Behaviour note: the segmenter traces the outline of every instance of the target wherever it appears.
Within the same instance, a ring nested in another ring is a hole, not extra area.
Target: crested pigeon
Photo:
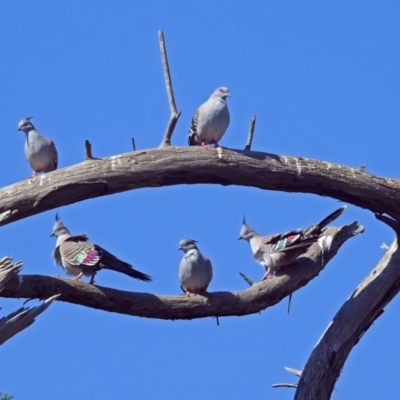
[[[208,100],[201,105],[196,111],[192,119],[188,135],[188,142],[189,146],[213,144],[218,148],[218,143],[224,134],[229,124],[230,120],[226,99],[230,94],[229,89],[225,87],[218,87],[211,95]]]
[[[179,242],[179,250],[183,250],[184,255],[179,265],[178,276],[180,285],[183,291],[189,298],[191,294],[205,294],[212,277],[212,266],[210,260],[200,252],[196,245],[196,241],[191,239],[184,239]]]
[[[141,272],[136,270],[129,264],[119,259],[98,245],[88,242],[89,238],[86,234],[72,236],[69,231],[63,224],[57,213],[56,219],[51,236],[55,236],[57,240],[55,248],[52,254],[55,264],[62,266],[67,275],[74,276],[73,280],[79,280],[83,275],[92,277],[89,283],[94,283],[94,278],[97,272],[101,269],[108,269],[123,273],[133,278],[144,281],[152,281],[151,277]]]
[[[26,141],[24,147],[25,156],[30,165],[33,170],[32,176],[36,176],[40,172],[49,172],[57,169],[58,159],[58,154],[54,143],[50,140],[41,135],[30,121],[32,117],[28,117],[20,121],[18,125],[17,131],[23,131],[26,136]]]
[[[243,219],[239,240],[243,239],[249,242],[255,261],[262,265],[266,272],[263,276],[260,281],[266,280],[271,272],[275,272],[279,268],[291,264],[313,244],[317,242],[323,235],[323,230],[327,225],[340,216],[347,206],[342,206],[316,225],[312,225],[303,230],[299,229],[286,232],[287,233],[274,234],[266,236],[260,236],[246,224],[245,219]]]

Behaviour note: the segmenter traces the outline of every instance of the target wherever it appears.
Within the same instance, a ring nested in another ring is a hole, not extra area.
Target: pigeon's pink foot
[[[260,282],[267,280],[269,277],[270,271],[267,271],[261,279]]]
[[[83,273],[81,273],[79,274],[72,279],[75,280],[80,281],[81,276],[82,278]]]
[[[30,179],[37,176],[38,174],[38,172],[34,171],[33,171],[31,176],[30,176],[25,179]]]
[[[186,292],[179,295],[189,297],[192,296],[190,295],[195,296],[195,293],[191,292],[188,290],[186,291],[184,291]]]

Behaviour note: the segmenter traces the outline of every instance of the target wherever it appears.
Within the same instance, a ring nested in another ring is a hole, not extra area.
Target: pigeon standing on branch
[[[213,144],[218,148],[218,143],[224,134],[229,124],[230,120],[229,112],[226,102],[226,98],[230,96],[229,88],[223,87],[218,87],[211,95],[208,100],[197,109],[192,119],[188,135],[188,140],[189,146]]]
[[[192,294],[205,294],[212,277],[212,266],[210,260],[202,254],[201,254],[196,245],[196,241],[191,239],[184,239],[179,242],[179,250],[183,250],[184,255],[179,265],[179,270],[178,275],[181,288],[188,297]]]
[[[342,206],[319,223],[315,225],[310,226],[304,230],[300,229],[289,231],[285,233],[262,236],[259,235],[247,225],[244,218],[238,240],[248,240],[255,260],[262,265],[266,272],[260,281],[266,280],[270,273],[283,266],[291,264],[313,244],[317,242],[323,235],[323,230],[327,225],[340,216],[347,206]]]
[[[28,117],[20,121],[18,125],[17,131],[24,131],[26,138],[24,149],[25,156],[30,165],[33,170],[32,176],[36,176],[40,172],[49,172],[57,169],[58,159],[58,154],[55,145],[51,140],[44,137],[38,132],[30,121],[32,117]]]
[[[53,256],[55,264],[62,266],[67,275],[74,276],[73,280],[79,280],[83,275],[91,277],[90,283],[93,283],[95,275],[100,269],[108,269],[123,273],[133,278],[144,281],[152,281],[151,277],[141,272],[136,270],[129,264],[119,259],[98,245],[88,242],[88,238],[86,234],[72,236],[69,231],[56,214],[56,219],[51,236],[57,237],[56,247],[53,252]]]

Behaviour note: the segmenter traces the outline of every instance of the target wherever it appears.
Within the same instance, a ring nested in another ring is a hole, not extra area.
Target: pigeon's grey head
[[[256,236],[256,232],[247,225],[244,216],[240,232],[240,236],[239,236],[238,240],[245,240],[249,241],[255,234]]]
[[[227,97],[231,96],[231,95],[228,88],[224,87],[219,87],[212,93],[211,97],[216,97],[221,98],[225,100]]]
[[[55,223],[53,227],[52,233],[51,233],[50,237],[55,236],[53,237],[58,237],[64,234],[68,234],[70,233],[67,228],[63,225],[63,223],[59,217],[58,214],[56,214]]]
[[[182,250],[186,253],[188,251],[192,249],[197,249],[197,247],[195,243],[197,243],[198,242],[192,239],[182,239],[179,243],[179,249],[177,250]]]
[[[21,120],[18,125],[17,131],[21,131],[28,132],[33,129],[35,129],[33,125],[30,121],[30,119],[33,117],[28,117],[26,118]]]

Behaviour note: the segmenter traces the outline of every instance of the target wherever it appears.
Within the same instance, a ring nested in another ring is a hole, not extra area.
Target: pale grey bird
[[[57,214],[56,219],[51,236],[57,237],[56,247],[53,252],[53,257],[55,264],[62,266],[67,275],[74,276],[73,280],[79,280],[83,275],[91,277],[90,283],[93,283],[95,275],[100,269],[108,269],[123,273],[133,278],[144,281],[152,281],[151,277],[141,272],[136,270],[129,264],[119,259],[104,249],[97,245],[88,242],[89,238],[86,234],[72,236],[69,231],[63,224]]]
[[[218,87],[211,95],[208,100],[201,105],[196,111],[192,119],[188,135],[188,142],[190,146],[199,145],[204,146],[208,144],[213,144],[218,148],[218,143],[224,134],[229,124],[230,120],[226,99],[230,94],[229,89],[225,87]]]
[[[239,240],[243,239],[249,242],[253,255],[254,259],[263,266],[266,271],[261,280],[262,281],[268,278],[269,274],[279,268],[290,264],[295,261],[297,257],[304,253],[306,249],[319,240],[323,235],[323,230],[327,225],[340,216],[347,206],[342,206],[319,223],[315,225],[310,226],[304,230],[300,229],[289,231],[285,233],[276,234],[265,236],[260,236],[246,224],[245,219],[243,219]]]
[[[196,245],[196,241],[191,239],[184,239],[179,242],[179,250],[183,250],[184,255],[179,265],[178,277],[180,285],[183,291],[189,298],[191,294],[205,294],[213,275],[212,270],[212,266],[210,260],[200,252]]]
[[[25,156],[30,165],[33,170],[32,176],[36,176],[40,172],[49,172],[57,169],[58,159],[58,154],[54,143],[40,134],[33,125],[30,120],[33,117],[29,117],[20,121],[18,125],[17,131],[24,131],[26,138],[24,149]]]

